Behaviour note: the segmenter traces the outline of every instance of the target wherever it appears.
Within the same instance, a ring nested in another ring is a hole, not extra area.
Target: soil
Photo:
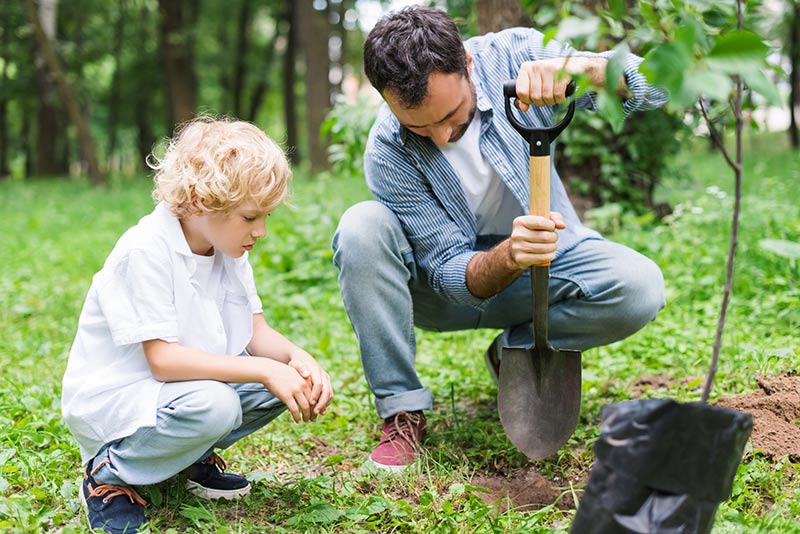
[[[573,495],[567,482],[560,483],[551,481],[540,474],[532,467],[524,467],[506,475],[498,474],[477,474],[472,478],[471,485],[485,489],[485,492],[477,491],[473,493],[489,505],[500,501],[500,509],[504,512],[511,508],[517,511],[534,510],[551,505],[555,502],[558,509],[569,510],[575,509],[576,505]],[[586,483],[585,479],[577,483]]]
[[[681,379],[677,379],[666,373],[661,373],[657,375],[643,375],[630,385],[630,394],[632,398],[637,399],[649,392],[656,392],[660,390],[668,390],[678,385],[689,387],[690,384],[696,384],[691,387],[692,390],[700,390],[702,386],[702,380],[692,376]]]
[[[791,461],[796,462],[800,461],[800,376],[781,375],[772,377],[757,376],[756,380],[760,389],[752,393],[728,398],[720,398],[715,404],[749,413],[753,416],[753,430],[750,441],[754,449],[775,460],[788,456]]]

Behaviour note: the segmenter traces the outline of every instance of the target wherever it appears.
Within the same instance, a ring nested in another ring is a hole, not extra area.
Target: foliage
[[[637,112],[628,118],[619,134],[613,132],[604,118],[598,114],[588,113],[577,113],[569,127],[561,134],[557,148],[557,169],[573,197],[580,197],[578,207],[589,208],[614,203],[621,209],[635,213],[651,211],[662,217],[671,209],[664,203],[659,204],[654,197],[656,188],[662,181],[680,175],[674,171],[674,158],[681,148],[681,142],[689,136],[688,129],[676,114],[661,109],[645,112]]]
[[[363,176],[363,158],[370,129],[373,123],[378,105],[379,98],[375,92],[362,90],[357,95],[355,100],[351,102],[342,97],[337,98],[336,103],[328,114],[322,126],[321,135],[330,137],[328,156],[333,172],[350,176]]]
[[[494,408],[496,389],[480,361],[496,330],[447,333],[418,331],[417,371],[437,399],[429,418],[428,454],[418,469],[398,478],[375,476],[361,467],[379,434],[379,423],[360,367],[357,344],[341,302],[329,243],[340,215],[352,203],[370,197],[362,179],[321,175],[312,180],[298,171],[295,178],[293,208],[280,208],[269,220],[266,238],[250,256],[269,323],[315,355],[331,374],[337,395],[327,415],[314,424],[294,424],[285,416],[222,453],[232,471],[247,473],[255,489],[243,501],[207,503],[191,495],[174,479],[143,491],[152,532],[330,532],[566,532],[573,513],[570,507],[518,504],[506,510],[502,501],[486,504],[490,490],[477,482],[479,475],[510,482],[532,465],[507,441]],[[4,243],[0,255],[0,532],[86,532],[77,491],[80,475],[78,448],[59,419],[61,381],[83,299],[91,279],[122,232],[152,208],[149,179],[119,180],[103,191],[75,181],[8,182],[0,184],[0,209],[4,215]],[[731,202],[731,186],[716,183],[725,166],[702,146],[697,151],[680,153],[692,174],[679,181],[668,181],[661,198],[677,208],[661,225],[622,212],[622,225],[608,237],[646,253],[662,267],[667,284],[667,307],[650,326],[629,339],[585,353],[582,419],[574,436],[557,455],[533,465],[565,498],[574,492],[579,498],[591,461],[601,405],[630,398],[638,377],[668,372],[672,379],[666,388],[645,392],[645,396],[669,396],[681,400],[694,399],[711,342],[708,332],[715,319]],[[754,371],[770,374],[792,371],[800,354],[800,272],[798,264],[759,244],[762,239],[796,242],[800,231],[800,156],[790,153],[771,137],[747,143],[761,157],[748,160],[743,220],[741,269],[749,274],[736,281],[717,392],[726,396],[755,390]],[[732,498],[721,505],[714,534],[749,532],[800,532],[800,481],[796,463],[770,461],[750,451],[738,473]]]
[[[608,2],[608,9],[601,6],[592,14],[570,2],[562,2],[561,10],[571,15],[571,10],[583,13],[583,17],[568,16],[562,19],[557,29],[547,32],[550,37],[568,36],[579,46],[590,46],[602,43],[617,43],[613,47],[619,50],[638,50],[645,54],[645,60],[640,69],[652,83],[669,91],[671,108],[683,109],[691,108],[700,97],[719,102],[725,107],[734,90],[733,77],[741,77],[750,90],[760,95],[769,103],[781,106],[781,100],[775,86],[765,73],[776,68],[766,62],[771,50],[759,32],[763,31],[762,6],[760,1],[745,3],[744,28],[737,29],[736,1],[712,2],[647,0],[637,3],[636,9],[627,9],[623,0]],[[600,101],[600,110],[616,131],[622,126],[618,109],[619,101],[614,87],[609,85]]]

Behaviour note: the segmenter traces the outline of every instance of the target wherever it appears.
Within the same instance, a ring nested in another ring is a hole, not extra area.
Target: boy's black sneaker
[[[84,473],[84,478],[80,490],[81,500],[86,508],[89,522],[92,529],[99,529],[110,534],[134,534],[145,522],[144,508],[146,503],[131,486],[114,485],[98,483],[92,476],[109,460],[105,459],[93,468],[93,461],[89,462]]]
[[[205,499],[235,499],[248,494],[251,487],[249,481],[243,476],[225,473],[226,465],[223,459],[219,457],[216,453],[212,453],[209,457],[188,467],[181,473],[187,477],[187,489],[193,494]]]

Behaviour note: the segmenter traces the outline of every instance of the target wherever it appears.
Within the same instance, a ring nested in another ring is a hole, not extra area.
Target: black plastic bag
[[[680,403],[667,399],[646,399],[607,405],[601,411],[601,435],[594,448],[596,457],[587,486],[571,528],[571,534],[703,534],[710,532],[718,504],[729,497],[734,477],[752,428],[752,417],[746,413],[701,403]]]

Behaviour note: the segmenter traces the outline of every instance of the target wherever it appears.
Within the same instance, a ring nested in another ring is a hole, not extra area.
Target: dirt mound
[[[761,390],[749,394],[719,399],[715,404],[749,413],[753,416],[753,430],[750,441],[754,449],[761,451],[775,460],[788,455],[792,461],[800,461],[800,377],[782,375],[774,377],[757,376],[756,380]]]
[[[487,491],[474,493],[489,505],[499,501],[502,512],[512,509],[519,511],[534,510],[551,505],[558,500],[556,506],[563,510],[575,508],[575,503],[568,483],[558,484],[549,480],[531,468],[524,468],[506,475],[500,474],[477,474],[472,478],[471,485],[485,489]]]

